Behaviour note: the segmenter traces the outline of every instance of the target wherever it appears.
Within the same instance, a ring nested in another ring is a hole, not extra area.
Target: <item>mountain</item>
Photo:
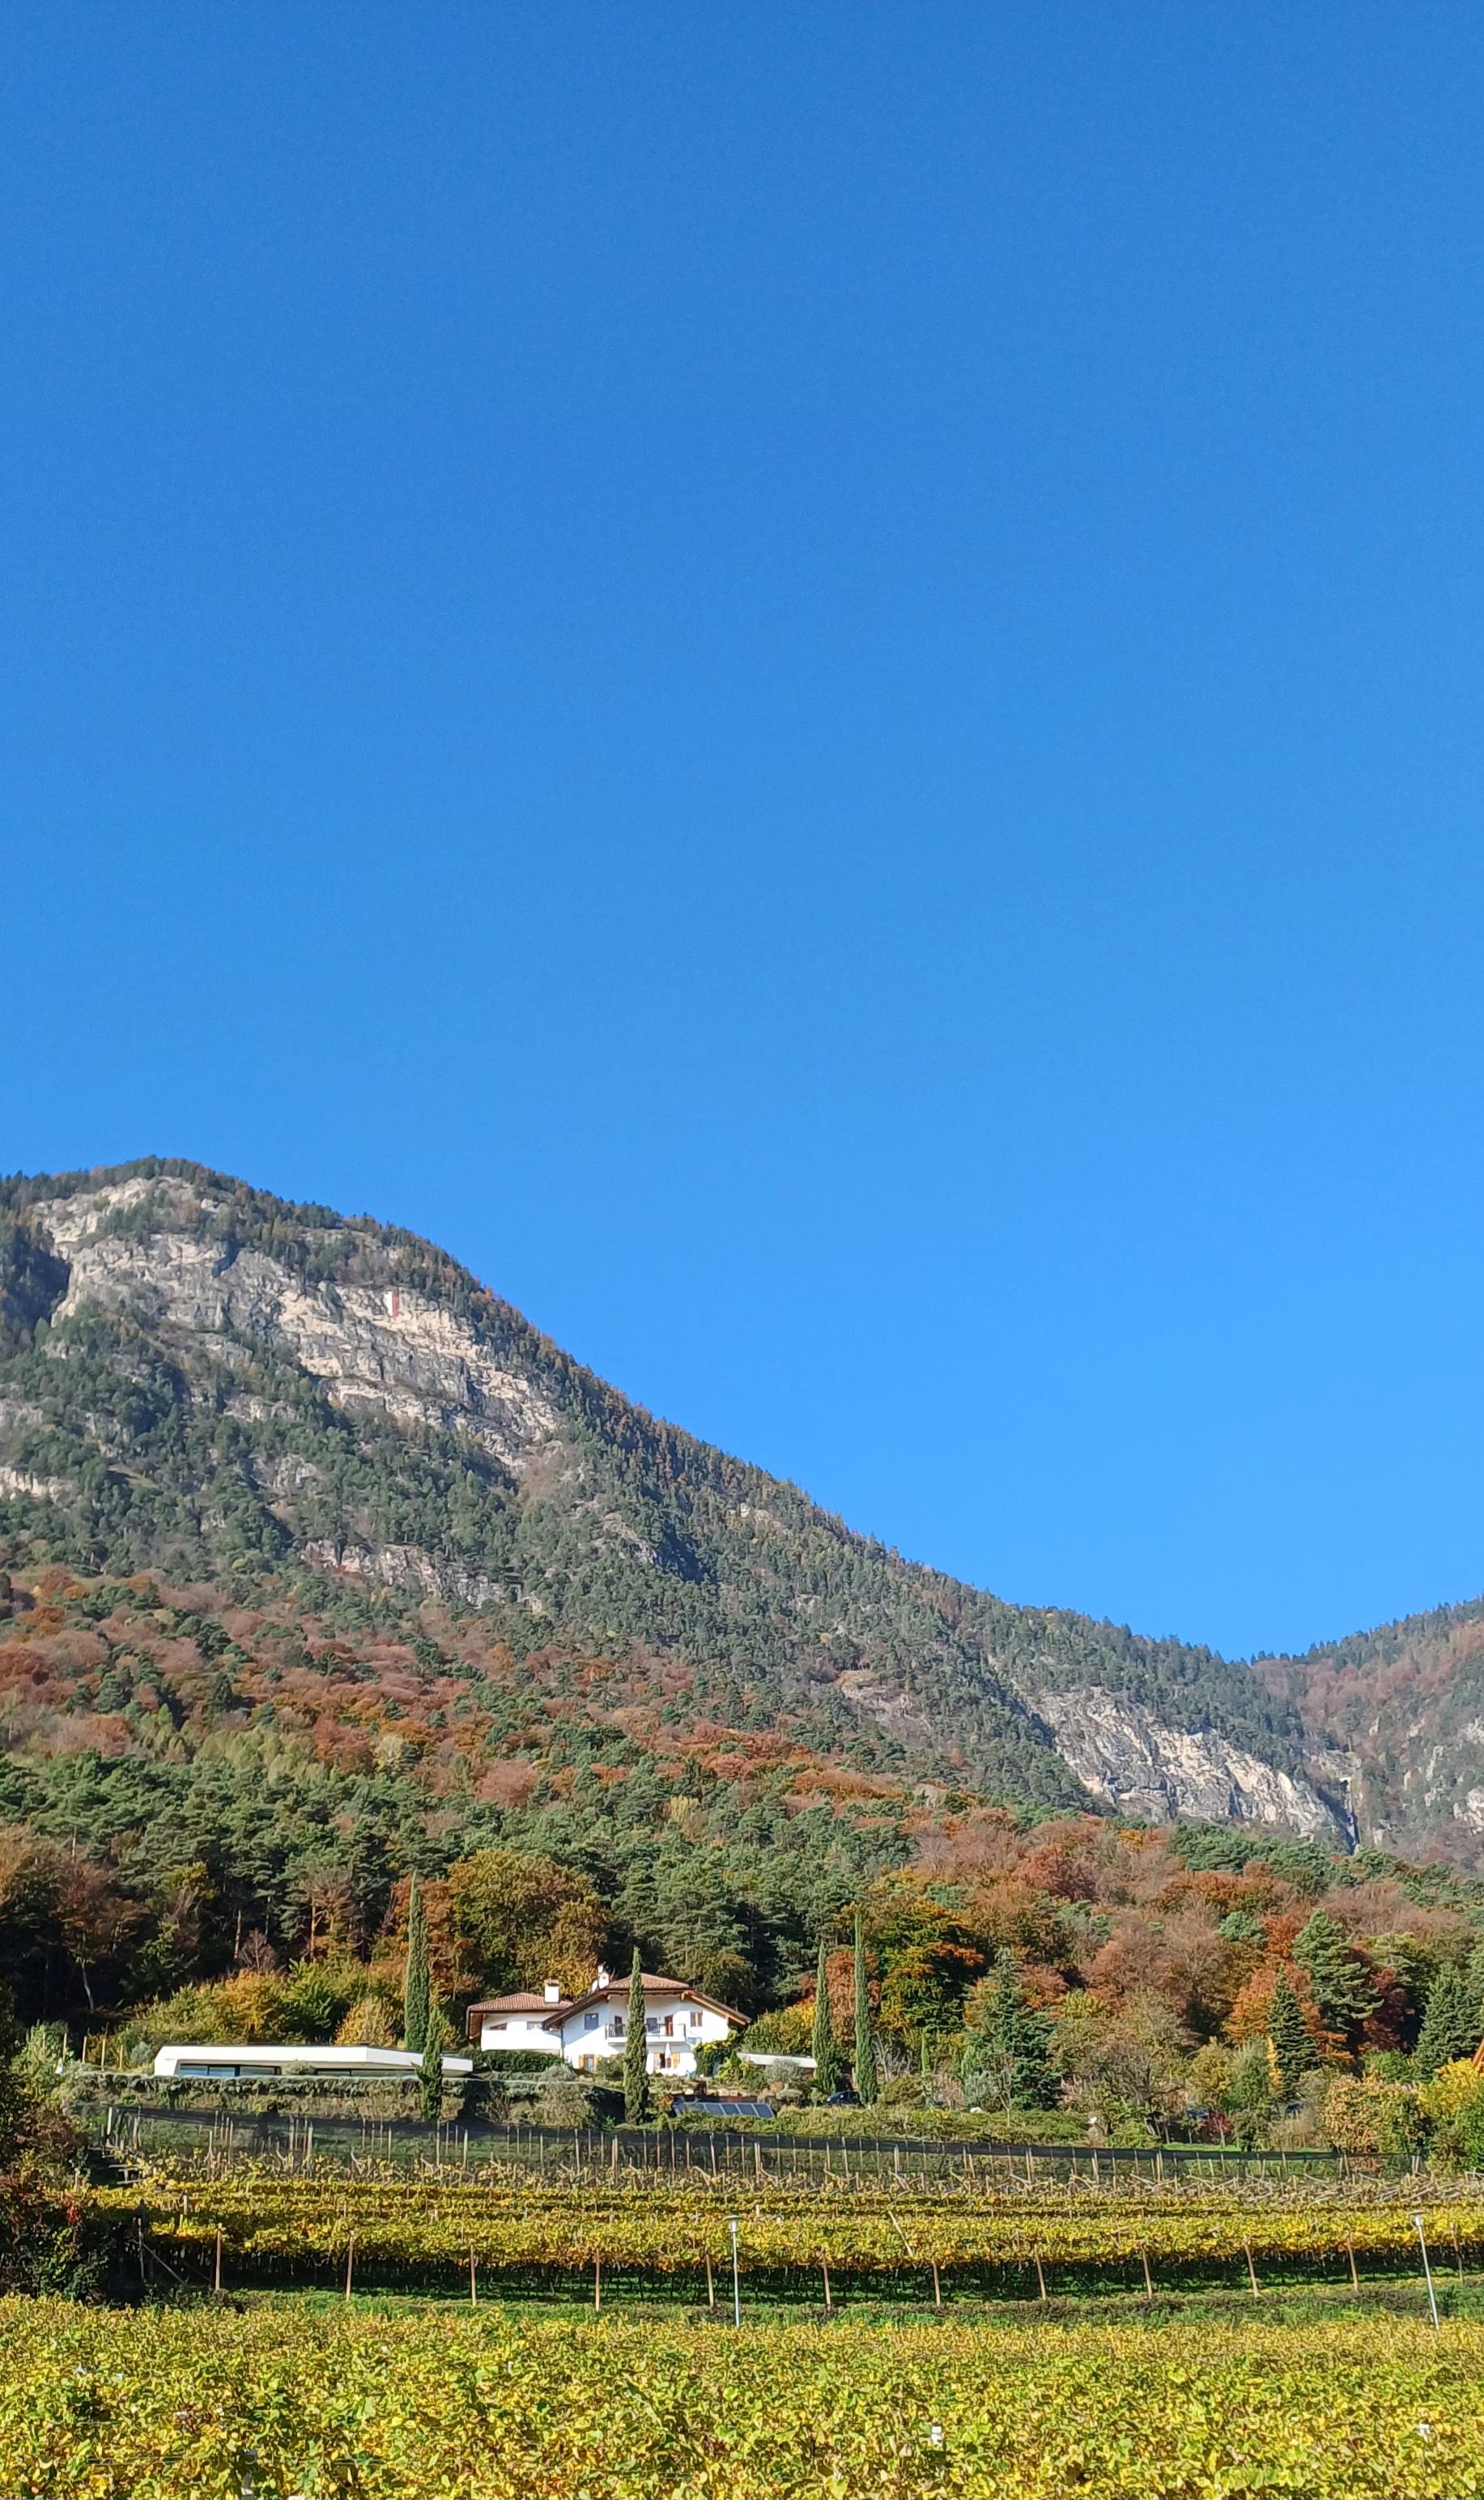
[[[827,1760],[1045,1810],[1098,1801],[1145,1818],[1237,1819],[1333,1838],[1345,1830],[1340,1747],[1307,1764],[1305,1676],[1271,1663],[1260,1675],[1173,1640],[1152,1640],[1066,1612],[1011,1606],[854,1533],[797,1490],[655,1419],[577,1364],[442,1252],[395,1227],[280,1201],[186,1162],[152,1160],[113,1169],[0,1183],[0,1553],[12,1569],[60,1562],[81,1572],[224,1584],[239,1605],[292,1591],[299,1605],[340,1611],[354,1592],[366,1621],[397,1622],[422,1607],[475,1621],[516,1659],[552,1651],[685,1670],[685,1711],[698,1719],[790,1737]]]
[[[1014,1607],[855,1534],[787,1484],[653,1418],[571,1359],[441,1251],[396,1227],[282,1201],[192,1164],[151,1160],[114,1169],[0,1182],[0,1558],[14,1570],[61,1562],[81,1572],[219,1584],[240,1606],[266,1598],[390,1628],[428,1614],[475,1621],[516,1660],[548,1654],[621,1661],[651,1691],[685,1671],[671,1713],[787,1739],[828,1760],[912,1786],[968,1791],[1037,1812],[1095,1802],[1148,1821],[1189,1816],[1350,1839],[1406,1853],[1484,1865],[1484,1600],[1436,1611],[1293,1658],[1241,1663],[1058,1610]]]
[[[1376,1847],[1411,1859],[1445,1858],[1468,1867],[1484,1867],[1484,1598],[1427,1612],[1314,1649],[1301,1657],[1255,1661],[1254,1677],[1286,1712],[1298,1713],[1310,1773],[1331,1788],[1347,1778],[1359,1832]]]

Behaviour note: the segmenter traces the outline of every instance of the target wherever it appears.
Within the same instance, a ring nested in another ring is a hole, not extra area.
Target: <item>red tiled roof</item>
[[[554,2003],[542,1993],[532,1991],[516,1991],[492,1999],[479,2001],[469,2007],[467,2020],[468,2037],[476,2043],[484,2019],[511,2016],[561,2016],[568,2010],[568,2000],[560,1999]]]
[[[480,2000],[468,2010],[472,2013],[518,2013],[536,2012],[552,2015],[563,2010],[571,2002],[564,1998],[553,2001],[538,1991],[516,1991],[487,2000]]]
[[[641,1985],[646,1997],[652,1994],[671,1996],[705,2007],[740,2027],[745,2025],[746,2018],[682,1981],[641,1972]],[[591,1989],[570,2004],[549,2009],[548,2024],[600,2003],[614,2000],[627,2001],[631,1983],[629,1977],[615,1977],[602,1986]]]

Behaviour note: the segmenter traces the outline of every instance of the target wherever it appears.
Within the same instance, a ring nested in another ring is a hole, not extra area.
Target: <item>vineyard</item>
[[[1478,2404],[1484,2327],[1342,2319],[1317,2325],[1007,2326],[993,2332],[922,2322],[888,2332],[851,2321],[711,2331],[680,2320],[511,2319],[497,2312],[310,2315],[301,2307],[124,2313],[0,2301],[0,2421],[8,2493],[92,2500],[227,2500],[302,2493],[323,2500],[539,2500],[539,2495],[703,2495],[712,2500],[813,2500],[813,2495],[1141,2495],[1141,2500],[1240,2500],[1259,2493],[1356,2500],[1467,2500],[1484,2493],[1484,2432]]]
[[[386,2289],[510,2297],[634,2294],[713,2306],[724,2268],[729,2277],[735,2224],[738,2276],[752,2297],[835,2304],[855,2293],[940,2305],[952,2294],[1014,2300],[1103,2291],[1323,2281],[1419,2271],[1424,2239],[1433,2267],[1450,2275],[1484,2264],[1484,2195],[1436,2181],[1118,2187],[889,2186],[871,2178],[825,2192],[799,2182],[596,2177],[544,2187],[516,2172],[500,2179],[319,2171],[303,2175],[241,2166],[145,2177],[134,2186],[94,2191],[96,2202],[119,2223],[133,2216],[152,2286]]]

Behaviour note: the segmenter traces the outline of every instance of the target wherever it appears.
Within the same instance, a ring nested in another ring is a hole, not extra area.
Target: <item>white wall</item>
[[[485,2018],[482,2023],[479,2047],[489,2050],[532,2050],[557,2057],[563,2054],[558,2034],[544,2027],[542,2017],[534,2014],[518,2014],[504,2017]]]
[[[690,2074],[694,2072],[697,2047],[728,2038],[732,2027],[725,2018],[677,1994],[673,1998],[649,1995],[646,2000],[646,2069],[652,2073]],[[626,2048],[628,1986],[617,1986],[602,2002],[569,2018],[562,2028],[562,2054],[568,2063],[578,2068],[595,2065],[602,2058],[623,2056]]]

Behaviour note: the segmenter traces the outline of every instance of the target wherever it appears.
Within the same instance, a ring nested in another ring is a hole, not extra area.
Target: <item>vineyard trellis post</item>
[[[740,2292],[738,2240],[738,2222],[736,2218],[729,2218],[731,2250],[733,2299],[733,2325],[740,2329]]]

